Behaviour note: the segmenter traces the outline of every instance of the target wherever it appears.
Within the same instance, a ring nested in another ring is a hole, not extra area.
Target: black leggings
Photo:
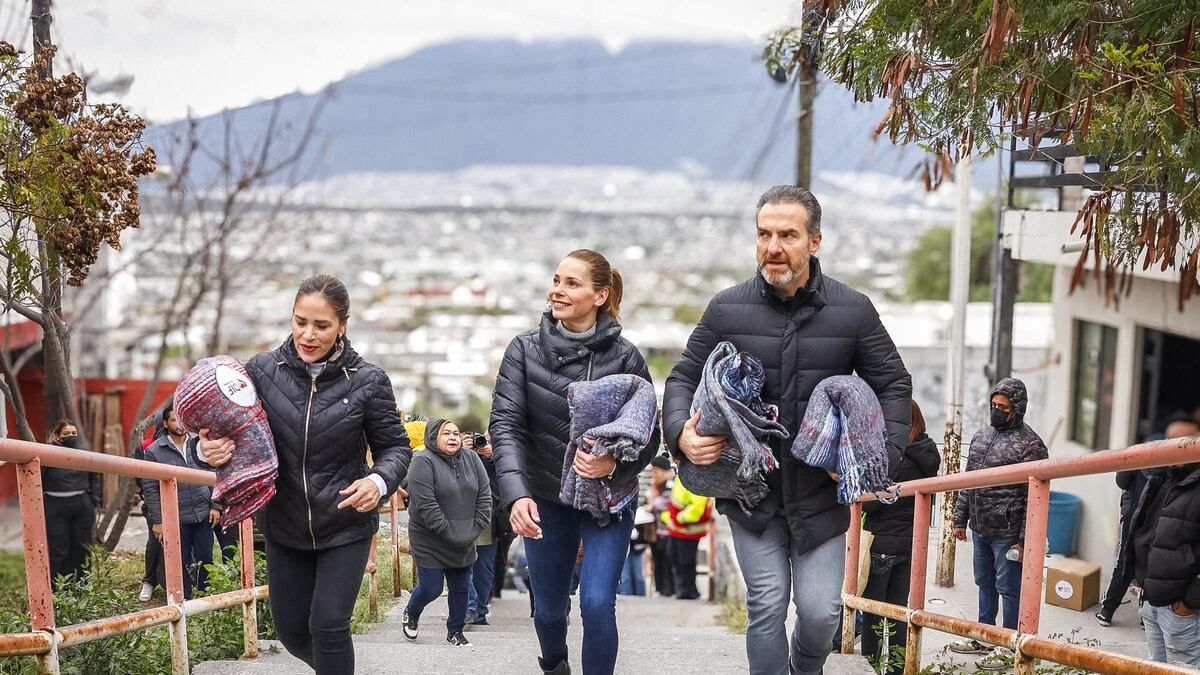
[[[337,547],[312,551],[294,549],[268,541],[266,548],[270,598],[277,634],[287,651],[313,668],[318,675],[353,675],[355,658],[351,634],[351,617],[369,554],[371,539],[368,538]]]

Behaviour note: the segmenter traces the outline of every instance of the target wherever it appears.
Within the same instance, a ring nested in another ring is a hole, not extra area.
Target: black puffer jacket
[[[497,378],[489,427],[503,506],[508,507],[519,498],[528,497],[558,501],[565,453],[569,441],[570,415],[566,394],[568,385],[575,381],[592,380],[615,374],[635,374],[650,381],[651,377],[643,357],[634,345],[620,335],[622,326],[608,314],[600,314],[594,335],[583,341],[574,341],[562,335],[550,313],[545,312],[539,328],[524,333],[513,339],[506,351]],[[637,460],[619,463],[614,480],[640,473],[659,449],[661,434],[657,424],[650,441]]]
[[[1161,508],[1153,524],[1153,539],[1149,548],[1143,584],[1143,599],[1153,606],[1166,607],[1181,599],[1191,610],[1200,610],[1200,464],[1192,464],[1171,470]]]
[[[863,510],[866,515],[866,529],[872,532],[875,537],[871,552],[892,555],[907,555],[911,553],[915,506],[912,494],[901,497],[895,504],[888,505],[878,501],[871,501],[863,503]],[[923,433],[907,446],[895,477],[897,483],[937,476],[940,464],[940,454],[934,441],[927,434]],[[924,527],[928,527],[930,523],[924,523]]]
[[[383,370],[361,358],[345,339],[341,353],[330,357],[319,376],[313,379],[289,337],[278,349],[253,356],[246,366],[267,414],[279,457],[279,475],[276,481],[277,493],[256,521],[267,540],[300,550],[331,548],[373,536],[378,528],[378,514],[373,510],[367,513],[335,507],[345,498],[337,493],[354,481],[376,472],[388,487],[384,499],[394,492],[406,473],[411,457],[409,440],[401,422],[389,378]],[[369,469],[365,458],[369,447],[375,464]]]
[[[889,457],[894,471],[906,445],[911,417],[911,378],[869,298],[822,274],[817,258],[810,258],[811,277],[808,286],[788,301],[781,300],[760,274],[713,297],[665,385],[664,424],[668,446],[679,461],[687,461],[678,450],[678,439],[690,415],[690,404],[707,358],[718,343],[725,340],[760,359],[765,369],[764,401],[779,406],[780,421],[794,438],[816,385],[829,376],[856,373],[870,385],[880,400],[886,421]],[[825,472],[792,458],[789,439],[772,443],[772,450],[781,460],[781,470],[767,474],[770,493],[748,517],[732,501],[718,500],[718,510],[752,531],[762,531],[772,517],[783,511],[798,550],[803,553],[846,531],[849,524],[849,508],[838,503],[836,484]]]
[[[1024,421],[1028,399],[1024,383],[1015,378],[1004,378],[992,389],[989,397],[1001,394],[1009,397],[1014,413],[1002,430],[989,426],[972,437],[966,471],[971,471],[1046,459],[1048,452],[1044,442]],[[973,532],[986,537],[1016,536],[1023,541],[1028,497],[1028,484],[1023,482],[1018,484],[968,490],[958,492],[954,510],[954,528],[970,527]]]
[[[94,506],[99,506],[102,500],[102,479],[100,474],[86,471],[53,467],[42,465],[41,469],[42,487],[44,492],[70,492],[83,491],[88,494]],[[79,436],[60,439],[56,444],[67,448],[86,451]]]

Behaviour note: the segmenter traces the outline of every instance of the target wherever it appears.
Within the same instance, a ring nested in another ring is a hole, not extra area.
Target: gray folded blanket
[[[636,460],[649,442],[654,430],[658,415],[657,400],[651,383],[636,375],[618,374],[591,381],[574,382],[568,386],[567,397],[571,415],[570,438],[564,459],[560,496],[563,503],[589,512],[600,525],[607,524],[611,513],[619,512],[638,495],[638,478],[636,473],[621,477],[594,479],[583,478],[574,471],[573,463],[578,450],[597,456],[613,456],[618,462]],[[593,446],[587,440],[595,440]]]
[[[761,362],[750,354],[737,351],[731,342],[720,342],[706,361],[699,385],[693,397],[691,413],[701,412],[696,432],[705,436],[724,436],[728,439],[717,462],[702,467],[685,461],[680,465],[680,479],[690,492],[703,496],[734,499],[747,513],[764,498],[768,491],[765,474],[779,466],[765,441],[770,437],[788,438],[789,434],[778,421],[778,408],[761,401],[761,390],[766,378]]]
[[[795,458],[808,464],[838,474],[838,501],[843,504],[855,503],[866,492],[874,492],[883,503],[894,503],[899,494],[883,495],[894,484],[889,478],[886,428],[882,408],[874,392],[866,382],[855,376],[831,376],[821,381],[814,390],[791,451]]]

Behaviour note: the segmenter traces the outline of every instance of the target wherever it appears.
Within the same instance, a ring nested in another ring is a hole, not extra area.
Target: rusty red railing
[[[1050,483],[1054,479],[1200,462],[1200,436],[1174,440],[1146,443],[1119,450],[1097,452],[1084,457],[1045,460],[904,482],[901,494],[915,498],[915,509],[909,598],[906,607],[859,597],[858,580],[861,504],[852,505],[847,544],[842,653],[853,653],[855,609],[908,623],[904,674],[916,675],[921,669],[921,631],[928,628],[1012,649],[1016,655],[1014,671],[1018,675],[1032,675],[1037,658],[1097,673],[1193,674],[1195,670],[1107,652],[1094,648],[1043,638],[1038,635],[1041,608]],[[925,598],[930,529],[919,524],[929,523],[933,493],[1023,483],[1029,484],[1018,628],[1013,630],[926,611]],[[868,494],[863,501],[875,498]]]
[[[255,586],[252,521],[246,519],[238,526],[241,555],[241,590],[184,601],[179,528],[178,483],[212,485],[216,476],[211,472],[10,439],[0,439],[0,461],[17,464],[19,502],[24,529],[23,538],[31,632],[0,635],[0,656],[36,655],[41,673],[59,674],[58,649],[120,634],[167,624],[170,632],[172,675],[186,675],[189,671],[186,625],[189,616],[240,605],[243,609],[244,658],[258,657],[257,601],[267,598],[267,585]],[[41,465],[160,480],[162,506],[167,605],[64,627],[56,626],[50,576],[41,475]],[[396,535],[396,501],[394,495],[389,507],[391,512],[393,564],[399,569],[399,553],[407,551]],[[376,545],[373,541],[367,567],[373,612],[378,606],[375,561]],[[398,597],[400,588],[398,580],[393,591]]]

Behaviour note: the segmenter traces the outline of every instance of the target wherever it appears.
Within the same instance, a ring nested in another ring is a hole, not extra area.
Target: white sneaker
[[[152,597],[155,586],[148,583],[143,582],[138,598],[139,602],[148,602]]]
[[[1015,653],[1004,647],[997,646],[993,648],[989,654],[981,658],[976,661],[976,666],[979,670],[986,671],[1004,671],[1010,669],[1013,665],[1015,658]]]

